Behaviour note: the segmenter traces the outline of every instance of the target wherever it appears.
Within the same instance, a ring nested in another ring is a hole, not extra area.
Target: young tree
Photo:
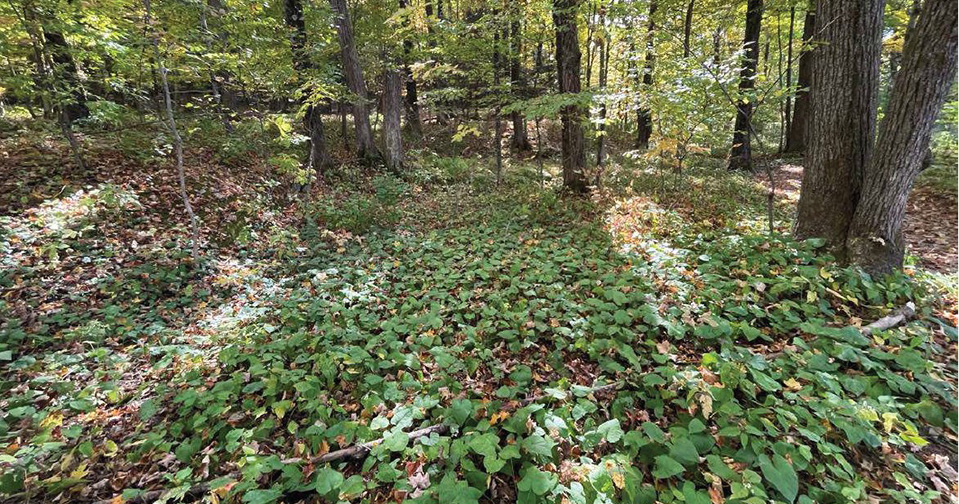
[[[216,111],[220,116],[226,132],[233,132],[233,125],[229,115],[224,108],[223,86],[221,84],[225,79],[222,71],[214,70],[213,62],[208,62],[209,70],[209,79],[211,91]],[[211,11],[214,16],[218,16],[223,7],[220,0],[211,0],[200,4],[200,19],[201,36],[204,41],[206,52],[205,57],[209,58],[213,50],[215,36],[213,34],[210,29],[208,19]]]
[[[492,60],[493,84],[493,94],[495,102],[492,113],[494,117],[494,132],[493,143],[496,171],[496,183],[501,184],[503,180],[503,163],[502,140],[503,129],[500,103],[501,99],[500,94],[501,55],[500,42],[501,40],[500,33],[497,26],[498,16],[493,16],[493,24],[494,36]]]
[[[694,10],[694,4],[695,0],[690,0],[687,6],[684,18],[684,28],[683,51],[683,58],[689,57],[690,53],[690,43]]]
[[[382,158],[374,143],[369,117],[370,115],[368,93],[357,51],[352,26],[347,7],[346,0],[329,0],[335,16],[344,74],[349,90],[356,96],[353,106],[353,111],[357,151],[360,158],[367,161],[375,161]]]
[[[787,51],[785,61],[786,66],[784,86],[787,90],[791,88],[792,84],[793,66],[793,42],[795,26],[795,6],[791,6],[789,19],[787,39]],[[785,151],[785,137],[790,129],[792,110],[792,97],[788,94],[786,94],[782,118],[782,127],[780,135],[780,142],[779,147],[781,152]],[[780,48],[780,62],[782,59],[782,52]]]
[[[806,132],[808,128],[810,110],[811,106],[809,92],[812,79],[812,66],[814,53],[812,44],[816,17],[814,7],[810,7],[805,16],[802,37],[802,45],[799,60],[799,67],[797,85],[797,90],[795,94],[793,111],[787,133],[784,152],[791,153],[803,152],[806,147]]]
[[[555,28],[556,42],[555,47],[557,66],[558,88],[561,95],[569,95],[562,98],[571,102],[561,109],[562,126],[562,160],[563,184],[566,189],[576,193],[585,193],[588,189],[584,171],[585,167],[584,132],[582,124],[584,113],[581,106],[577,105],[578,95],[581,91],[580,73],[581,55],[576,21],[578,0],[553,0],[553,17]]]
[[[742,96],[736,107],[737,111],[735,121],[732,145],[728,166],[729,170],[752,171],[751,139],[753,104],[752,97],[748,96],[754,88],[759,56],[759,40],[763,9],[763,0],[748,0],[747,7],[745,29],[743,45],[744,53],[740,75],[739,91]]]
[[[162,61],[159,48],[159,38],[158,31],[153,25],[151,9],[151,0],[142,0],[145,12],[143,21],[150,32],[150,41],[156,61],[159,67],[159,71],[162,87],[166,116],[166,125],[173,141],[179,190],[184,207],[190,221],[192,236],[192,256],[195,262],[199,257],[199,221],[194,211],[189,198],[186,186],[184,163],[183,141],[176,124],[168,77],[168,70]]]
[[[653,82],[653,78],[652,74],[655,61],[655,48],[654,39],[656,26],[654,19],[658,6],[657,0],[650,0],[649,7],[646,40],[646,51],[642,79],[642,83],[647,89],[651,87]],[[637,129],[636,148],[643,150],[648,148],[653,126],[652,121],[651,111],[648,105],[644,103],[640,107],[637,112]]]
[[[287,27],[291,30],[290,37],[290,46],[293,58],[293,66],[300,79],[305,81],[309,70],[314,66],[306,51],[307,37],[302,5],[301,0],[284,0],[284,20]],[[314,104],[307,103],[304,115],[304,125],[308,132],[310,140],[310,151],[306,164],[308,170],[316,170],[317,178],[321,177],[325,169],[331,164],[331,160],[326,143],[325,132],[321,112]]]
[[[420,107],[418,101],[418,95],[417,84],[414,78],[410,65],[414,44],[410,38],[406,37],[403,41],[404,67],[406,93],[405,100],[405,104],[408,127],[416,137],[422,136],[422,123],[420,115]],[[408,8],[408,0],[399,0],[399,5],[402,10]],[[407,18],[407,27],[410,26],[408,13]]]
[[[522,98],[526,91],[526,84],[522,67],[522,25],[519,17],[523,12],[516,12],[516,8],[509,11],[511,17],[510,22],[510,89],[513,99]],[[511,141],[511,147],[518,150],[528,151],[531,147],[528,137],[526,119],[519,111],[514,110],[510,113],[513,130]]]
[[[607,111],[606,98],[609,64],[609,58],[612,43],[608,40],[609,32],[605,27],[606,11],[606,5],[600,5],[599,10],[599,27],[597,35],[599,54],[599,91],[602,95],[599,114],[599,119],[597,143],[597,166],[601,169],[605,166],[606,158],[606,129]]]
[[[401,118],[402,103],[401,95],[402,79],[399,68],[388,68],[385,72],[384,121],[383,128],[384,142],[386,149],[386,158],[387,168],[394,173],[399,173],[402,169],[404,161],[401,126]]]

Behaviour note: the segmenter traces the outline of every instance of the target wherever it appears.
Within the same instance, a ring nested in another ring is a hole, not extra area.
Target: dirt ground
[[[945,194],[930,187],[920,187],[913,190],[908,205],[905,226],[905,235],[907,243],[907,253],[917,256],[921,267],[943,273],[956,273],[959,259],[959,233],[956,226],[959,221],[959,208],[955,194]],[[785,162],[776,167],[773,173],[778,197],[794,204],[798,202],[802,179],[803,167]],[[768,179],[765,173],[761,172],[756,175],[760,182],[768,186]]]

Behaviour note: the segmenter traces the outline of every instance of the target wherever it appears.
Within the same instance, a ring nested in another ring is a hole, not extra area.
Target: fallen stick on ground
[[[907,302],[904,306],[877,320],[859,329],[863,335],[868,336],[877,331],[887,330],[898,326],[914,318],[916,314],[916,308],[913,302]],[[772,352],[764,355],[767,360],[771,360],[781,356],[786,352],[782,351]]]
[[[309,462],[313,464],[329,463],[349,459],[362,459],[376,446],[384,442],[386,438],[380,438],[372,441],[357,444],[310,458]],[[164,497],[170,490],[165,489],[145,492],[130,499],[118,501],[114,499],[99,501],[95,504],[150,504]],[[436,433],[441,435],[449,432],[449,426],[445,423],[425,427],[408,432],[408,436],[411,441]],[[210,482],[195,485],[188,489],[183,496],[183,500],[196,499],[211,490]],[[593,394],[617,389],[623,386],[623,381],[587,389],[586,393]],[[549,394],[544,394],[522,399],[518,404],[519,408],[553,396]],[[284,463],[294,463],[304,461],[298,458],[284,459]],[[511,412],[518,408],[514,405],[504,409]],[[235,472],[224,477],[236,477]]]
[[[896,327],[914,318],[916,314],[916,308],[913,302],[908,302],[905,306],[896,310],[888,315],[873,322],[861,329],[862,333],[867,336],[877,331],[882,331]]]

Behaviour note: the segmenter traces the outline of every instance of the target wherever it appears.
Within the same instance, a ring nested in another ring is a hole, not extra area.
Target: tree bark
[[[373,141],[373,136],[369,118],[370,114],[367,89],[354,39],[353,30],[345,0],[329,0],[331,6],[336,17],[336,22],[344,75],[350,90],[355,96],[353,111],[357,152],[360,158],[368,162],[380,160],[381,156]]]
[[[401,96],[402,78],[398,69],[387,69],[385,75],[384,120],[383,129],[387,166],[390,171],[397,173],[402,171],[404,160],[401,126]]]
[[[654,19],[658,6],[657,0],[650,0],[648,18],[646,41],[646,49],[645,60],[642,79],[643,86],[647,88],[651,87],[653,80],[652,74],[655,61],[654,45],[655,23]],[[652,123],[651,112],[647,104],[641,104],[637,112],[637,128],[636,149],[643,150],[648,149],[649,145],[649,141],[652,133]]]
[[[606,7],[601,4],[599,18],[599,27],[600,33],[597,38],[598,42],[599,56],[599,91],[601,95],[601,99],[599,115],[600,119],[598,127],[597,146],[597,166],[601,169],[605,166],[606,154],[606,120],[607,116],[606,95],[606,90],[608,75],[610,44],[606,39],[608,35],[605,25]],[[596,183],[599,184],[601,174],[598,173]]]
[[[522,49],[522,36],[521,21],[515,17],[511,20],[510,33],[510,88],[513,99],[525,98],[526,86],[521,63]],[[520,112],[515,110],[510,113],[513,130],[511,141],[511,147],[518,150],[528,151],[531,147],[528,137],[527,126],[525,116]],[[511,16],[517,16],[522,13],[512,12]]]
[[[404,64],[405,84],[406,90],[405,105],[407,121],[407,125],[416,137],[422,136],[422,125],[418,100],[417,86],[410,64],[413,47],[413,41],[406,37],[403,41]],[[399,5],[402,10],[408,6],[408,0],[399,0]]]
[[[750,95],[754,88],[759,56],[759,40],[763,10],[763,0],[748,0],[744,38],[743,44],[744,50],[743,65],[740,73],[739,94],[745,97],[736,104],[737,111],[735,121],[731,151],[728,166],[729,170],[749,171],[753,170],[751,151],[751,122],[753,110],[753,99]]]
[[[695,0],[690,0],[687,7],[684,19],[684,31],[683,58],[689,57],[690,53],[690,42]]]
[[[809,90],[812,84],[812,68],[815,53],[812,46],[815,27],[816,14],[815,9],[811,8],[806,12],[803,29],[801,53],[799,59],[799,67],[796,93],[794,99],[794,108],[787,135],[784,152],[793,153],[803,152],[806,148],[806,139],[809,126],[811,107]]]
[[[924,2],[916,22],[907,33],[901,69],[893,83],[888,107],[879,129],[875,152],[868,166],[846,244],[850,260],[874,275],[887,273],[902,266],[904,251],[902,225],[909,193],[917,175],[921,170],[936,118],[948,95],[956,74],[957,55],[957,15],[959,0],[930,0]]]
[[[875,127],[880,57],[879,52],[883,26],[883,0],[820,0],[817,4],[816,19],[827,20],[817,32],[816,56],[813,61],[811,117],[808,134],[808,144],[795,233],[800,238],[819,237],[825,239],[828,249],[841,259],[845,257],[845,240],[859,197],[863,172],[871,156]]]
[[[291,29],[290,42],[294,69],[301,80],[306,80],[306,74],[313,66],[306,49],[307,36],[301,0],[284,0],[284,23]],[[325,137],[325,131],[320,110],[312,104],[308,104],[304,114],[304,124],[310,139],[310,150],[306,164],[307,170],[315,170],[317,178],[321,178],[325,170],[332,162]]]
[[[494,122],[494,132],[493,143],[495,162],[495,167],[496,181],[497,185],[501,184],[503,180],[502,123],[499,100],[501,55],[500,48],[500,33],[495,25],[494,28],[494,36],[492,69],[494,82],[494,98],[497,103],[493,106]]]
[[[67,120],[71,123],[76,120],[85,118],[89,116],[89,110],[86,104],[86,93],[80,81],[77,67],[70,47],[64,36],[58,31],[49,26],[45,26],[43,31],[44,45],[48,50],[53,64],[52,69],[54,78],[65,85],[67,93],[71,98],[67,101],[61,101],[61,106],[67,115]]]
[[[576,19],[578,0],[553,0],[553,19],[555,27],[557,71],[559,94],[578,95],[581,91],[580,72],[581,56]],[[564,188],[575,193],[585,193],[588,189],[584,171],[585,167],[584,133],[582,122],[584,114],[581,106],[571,104],[564,107],[561,111],[562,125],[562,163]]]
[[[167,126],[173,141],[179,189],[180,195],[186,212],[189,217],[192,237],[192,257],[195,262],[199,259],[199,222],[191,204],[186,187],[184,164],[183,142],[176,125],[173,106],[167,74],[168,70],[162,62],[159,49],[159,37],[156,29],[152,27],[151,10],[151,0],[142,0],[145,10],[145,23],[151,30],[151,43],[156,61],[159,69],[165,106]]]
[[[786,72],[785,79],[785,84],[787,89],[791,89],[792,83],[793,35],[795,27],[795,6],[790,7],[789,30],[787,38]],[[784,124],[783,131],[786,135],[790,129],[792,118],[792,97],[787,93],[785,103],[783,119]],[[781,150],[785,151],[785,138],[781,134]]]

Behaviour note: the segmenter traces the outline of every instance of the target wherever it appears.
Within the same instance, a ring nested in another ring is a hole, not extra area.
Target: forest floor
[[[906,239],[908,252],[918,258],[918,265],[927,269],[944,273],[955,273],[959,264],[959,236],[956,231],[956,226],[959,221],[959,206],[954,188],[944,187],[931,177],[921,178],[912,192],[908,204],[904,234]],[[802,166],[786,161],[778,165],[774,172],[774,177],[778,198],[794,206],[798,202],[803,170]],[[769,187],[767,174],[759,173],[757,178],[765,187]],[[955,179],[955,172],[944,174]]]
[[[764,190],[755,181],[703,168],[680,175],[628,166],[608,172],[608,188],[587,201],[539,188],[536,165],[509,159],[507,183],[496,188],[484,161],[426,154],[412,160],[407,180],[343,167],[310,195],[292,193],[290,178],[253,149],[224,160],[222,149],[190,148],[186,168],[191,196],[202,221],[200,262],[192,261],[174,171],[167,158],[154,159],[149,148],[86,138],[88,169],[79,173],[55,133],[7,136],[0,145],[0,498],[10,502],[120,502],[124,499],[236,499],[247,503],[337,501],[450,503],[567,501],[572,502],[957,502],[956,277],[916,268],[886,279],[870,279],[819,254],[816,241],[796,242],[788,238],[790,203],[777,206],[776,235],[766,234]],[[918,306],[915,321],[865,337],[859,328],[910,302]],[[355,460],[326,460],[338,450],[377,440]],[[423,437],[410,436],[414,428],[444,426]]]

